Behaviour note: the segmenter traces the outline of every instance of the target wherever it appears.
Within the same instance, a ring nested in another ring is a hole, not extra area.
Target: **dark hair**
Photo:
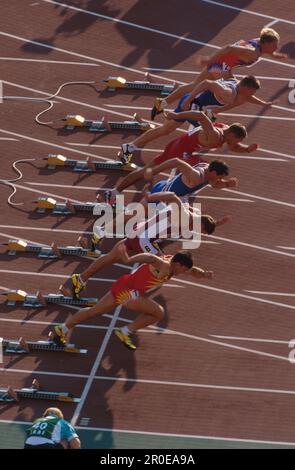
[[[214,233],[216,226],[216,222],[214,219],[214,218],[209,215],[202,215],[201,218],[201,223],[203,226],[207,234],[210,235],[210,234]]]
[[[208,172],[215,171],[218,176],[223,175],[228,175],[229,173],[229,169],[228,165],[224,162],[220,160],[213,160],[209,165],[208,170],[210,171]]]
[[[186,267],[190,269],[193,265],[193,261],[191,252],[187,251],[180,251],[173,256],[171,261],[175,263],[179,263],[181,265]]]
[[[259,80],[257,80],[255,76],[250,75],[245,77],[238,83],[242,86],[249,88],[256,89],[256,90],[260,89],[260,84]]]
[[[231,125],[230,125],[227,131],[232,133],[236,135],[235,136],[242,139],[246,137],[247,137],[247,132],[245,126],[239,123],[235,123]]]

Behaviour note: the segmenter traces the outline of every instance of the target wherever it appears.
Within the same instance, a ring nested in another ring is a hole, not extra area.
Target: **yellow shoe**
[[[71,277],[72,284],[73,288],[73,294],[75,298],[79,298],[79,296],[80,292],[84,289],[86,285],[81,278],[80,274],[73,274]]]
[[[126,334],[123,333],[120,329],[116,329],[115,332],[115,334],[123,344],[125,344],[129,349],[136,350],[136,346],[135,345],[132,341],[130,335]]]
[[[62,325],[56,325],[53,330],[49,335],[51,340],[58,346],[64,346],[67,344],[66,337],[65,333],[63,332]]]
[[[163,98],[156,98],[152,109],[151,112],[151,120],[154,121],[155,117],[159,114],[163,112],[162,105]]]

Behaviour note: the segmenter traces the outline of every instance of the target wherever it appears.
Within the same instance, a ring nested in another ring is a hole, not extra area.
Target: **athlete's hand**
[[[253,152],[257,150],[259,146],[257,143],[252,143],[254,144],[250,144],[247,148],[247,152],[249,153]]]
[[[204,271],[203,276],[205,279],[211,279],[209,280],[213,279],[214,272],[212,271]]]
[[[143,189],[143,197],[147,203],[148,202],[149,202],[150,191],[151,183],[147,183],[147,185],[146,183]]]
[[[233,188],[238,186],[238,178],[234,177],[230,178],[226,181],[226,187],[229,188]]]
[[[173,112],[166,112],[168,111],[164,112],[164,117],[168,120],[173,120],[177,119],[177,113]]]

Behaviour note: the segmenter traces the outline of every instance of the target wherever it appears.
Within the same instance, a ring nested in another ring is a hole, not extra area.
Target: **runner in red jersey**
[[[195,227],[199,228],[200,234],[212,235],[216,228],[231,221],[231,216],[226,216],[218,220],[209,215],[196,212],[194,208],[182,203],[181,199],[172,192],[160,192],[152,194],[147,193],[145,199],[146,203],[164,203],[169,205],[160,208],[154,215],[147,220],[139,223],[133,228],[132,233],[127,234],[127,237],[117,242],[109,252],[94,261],[81,273],[76,273],[71,276],[71,285],[68,291],[67,289],[68,280],[61,290],[70,297],[72,291],[74,295],[77,299],[84,288],[85,288],[88,280],[103,268],[122,262],[121,255],[121,244],[124,244],[129,255],[136,253],[150,253],[159,256],[164,255],[159,245],[160,241],[171,239],[175,240],[182,237],[181,229],[179,222],[187,216],[189,233],[183,237],[187,240],[191,239],[195,233],[199,235]],[[176,209],[175,205],[179,207],[178,217],[174,217]]]
[[[144,263],[131,273],[120,277],[112,286],[110,291],[102,297],[96,305],[90,308],[82,309],[73,315],[62,325],[57,325],[52,332],[52,339],[58,344],[66,344],[66,338],[69,331],[76,325],[86,320],[95,316],[110,312],[118,305],[123,305],[132,311],[141,312],[135,321],[122,328],[115,330],[116,336],[129,348],[135,350],[136,347],[131,338],[131,334],[140,329],[156,323],[164,318],[164,307],[152,300],[142,295],[153,288],[158,287],[174,276],[186,274],[198,279],[202,278],[211,279],[214,272],[204,270],[193,265],[193,261],[191,252],[185,251],[180,251],[173,256],[169,255],[158,257],[152,254],[141,254],[129,257],[125,245],[120,245],[122,259],[129,264]]]
[[[245,127],[238,123],[227,125],[219,122],[213,124],[209,118],[202,112],[198,111],[188,111],[180,113],[168,112],[164,114],[168,120],[189,119],[199,121],[201,125],[195,128],[182,136],[175,139],[167,145],[163,152],[146,165],[144,168],[136,170],[130,173],[112,190],[106,193],[107,202],[114,204],[116,195],[136,182],[144,177],[145,172],[148,167],[153,167],[173,158],[178,158],[187,162],[193,166],[201,161],[201,157],[197,155],[191,155],[196,151],[215,149],[227,144],[230,150],[234,152],[245,152],[249,153],[254,151],[259,147],[256,143],[249,145],[244,145],[240,142],[248,135]]]
[[[276,31],[270,28],[263,28],[258,38],[247,40],[241,40],[231,45],[227,45],[223,47],[211,56],[199,58],[199,65],[206,66],[193,82],[179,87],[170,95],[166,99],[156,98],[151,115],[152,120],[173,102],[180,99],[184,95],[188,93],[193,93],[194,88],[201,82],[205,80],[216,80],[221,78],[228,79],[233,77],[232,70],[237,67],[246,66],[250,66],[257,62],[262,55],[269,55],[276,58],[283,59],[289,58],[287,54],[276,52],[278,48],[280,37]]]

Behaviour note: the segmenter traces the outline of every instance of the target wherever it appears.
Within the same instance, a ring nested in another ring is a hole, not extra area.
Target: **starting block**
[[[62,255],[82,256],[93,257],[99,257],[100,253],[97,251],[92,251],[88,249],[77,246],[56,246],[54,242],[51,246],[43,246],[26,242],[26,241],[19,239],[10,239],[7,244],[8,250],[8,255],[15,255],[20,252],[35,253],[37,254],[38,258],[47,258],[52,259],[61,258]]]
[[[13,340],[9,340],[3,339],[3,347],[4,353],[27,354],[33,351],[45,351],[66,352],[73,353],[86,354],[88,349],[82,349],[78,346],[74,344],[67,344],[64,346],[58,346],[52,341],[25,341],[22,337],[17,341]]]
[[[104,117],[99,121],[90,120],[86,120],[83,116],[79,115],[68,115],[62,120],[65,121],[65,128],[68,130],[72,130],[78,127],[82,128],[82,127],[86,128],[91,132],[104,132],[102,133],[110,132],[114,130],[123,130],[141,131],[143,132],[157,127],[153,124],[148,122],[142,121],[135,112],[133,121],[109,121]]]
[[[20,398],[41,399],[49,400],[66,402],[79,403],[81,398],[74,398],[73,394],[66,392],[58,392],[42,391],[39,383],[35,378],[32,383],[31,387],[27,388],[15,389],[11,388],[13,387],[3,388],[0,389],[0,402],[19,402]]]
[[[128,81],[121,77],[110,77],[103,82],[107,83],[107,90],[112,92],[119,88],[139,90],[145,90],[160,91],[161,95],[166,96],[173,92],[176,88],[176,83],[169,84],[155,83],[151,83],[149,73],[145,73],[145,80],[141,81]]]
[[[71,203],[69,200],[64,203],[58,202],[54,199],[50,197],[39,197],[36,202],[37,206],[37,212],[41,213],[45,213],[46,210],[52,210],[52,213],[55,214],[69,215],[74,214],[77,212],[88,212],[93,213],[94,208],[97,206],[101,206],[102,211],[103,210],[110,206],[106,203],[91,202],[79,203]]]
[[[105,161],[104,162],[95,160],[91,157],[86,158],[86,160],[76,160],[65,157],[62,155],[50,154],[43,159],[47,161],[48,169],[53,170],[57,167],[63,167],[61,166],[72,168],[76,172],[86,172],[91,173],[103,169],[122,170],[128,172],[134,171],[140,167],[132,163],[123,164],[122,162],[113,160]]]
[[[8,306],[15,306],[17,302],[21,303],[23,307],[32,308],[42,308],[49,304],[69,305],[73,305],[81,307],[86,307],[95,305],[99,300],[96,298],[75,298],[61,294],[54,294],[50,293],[45,295],[43,295],[38,292],[34,295],[28,295],[25,291],[19,290],[8,290],[10,291],[2,293],[8,298],[6,302]]]

